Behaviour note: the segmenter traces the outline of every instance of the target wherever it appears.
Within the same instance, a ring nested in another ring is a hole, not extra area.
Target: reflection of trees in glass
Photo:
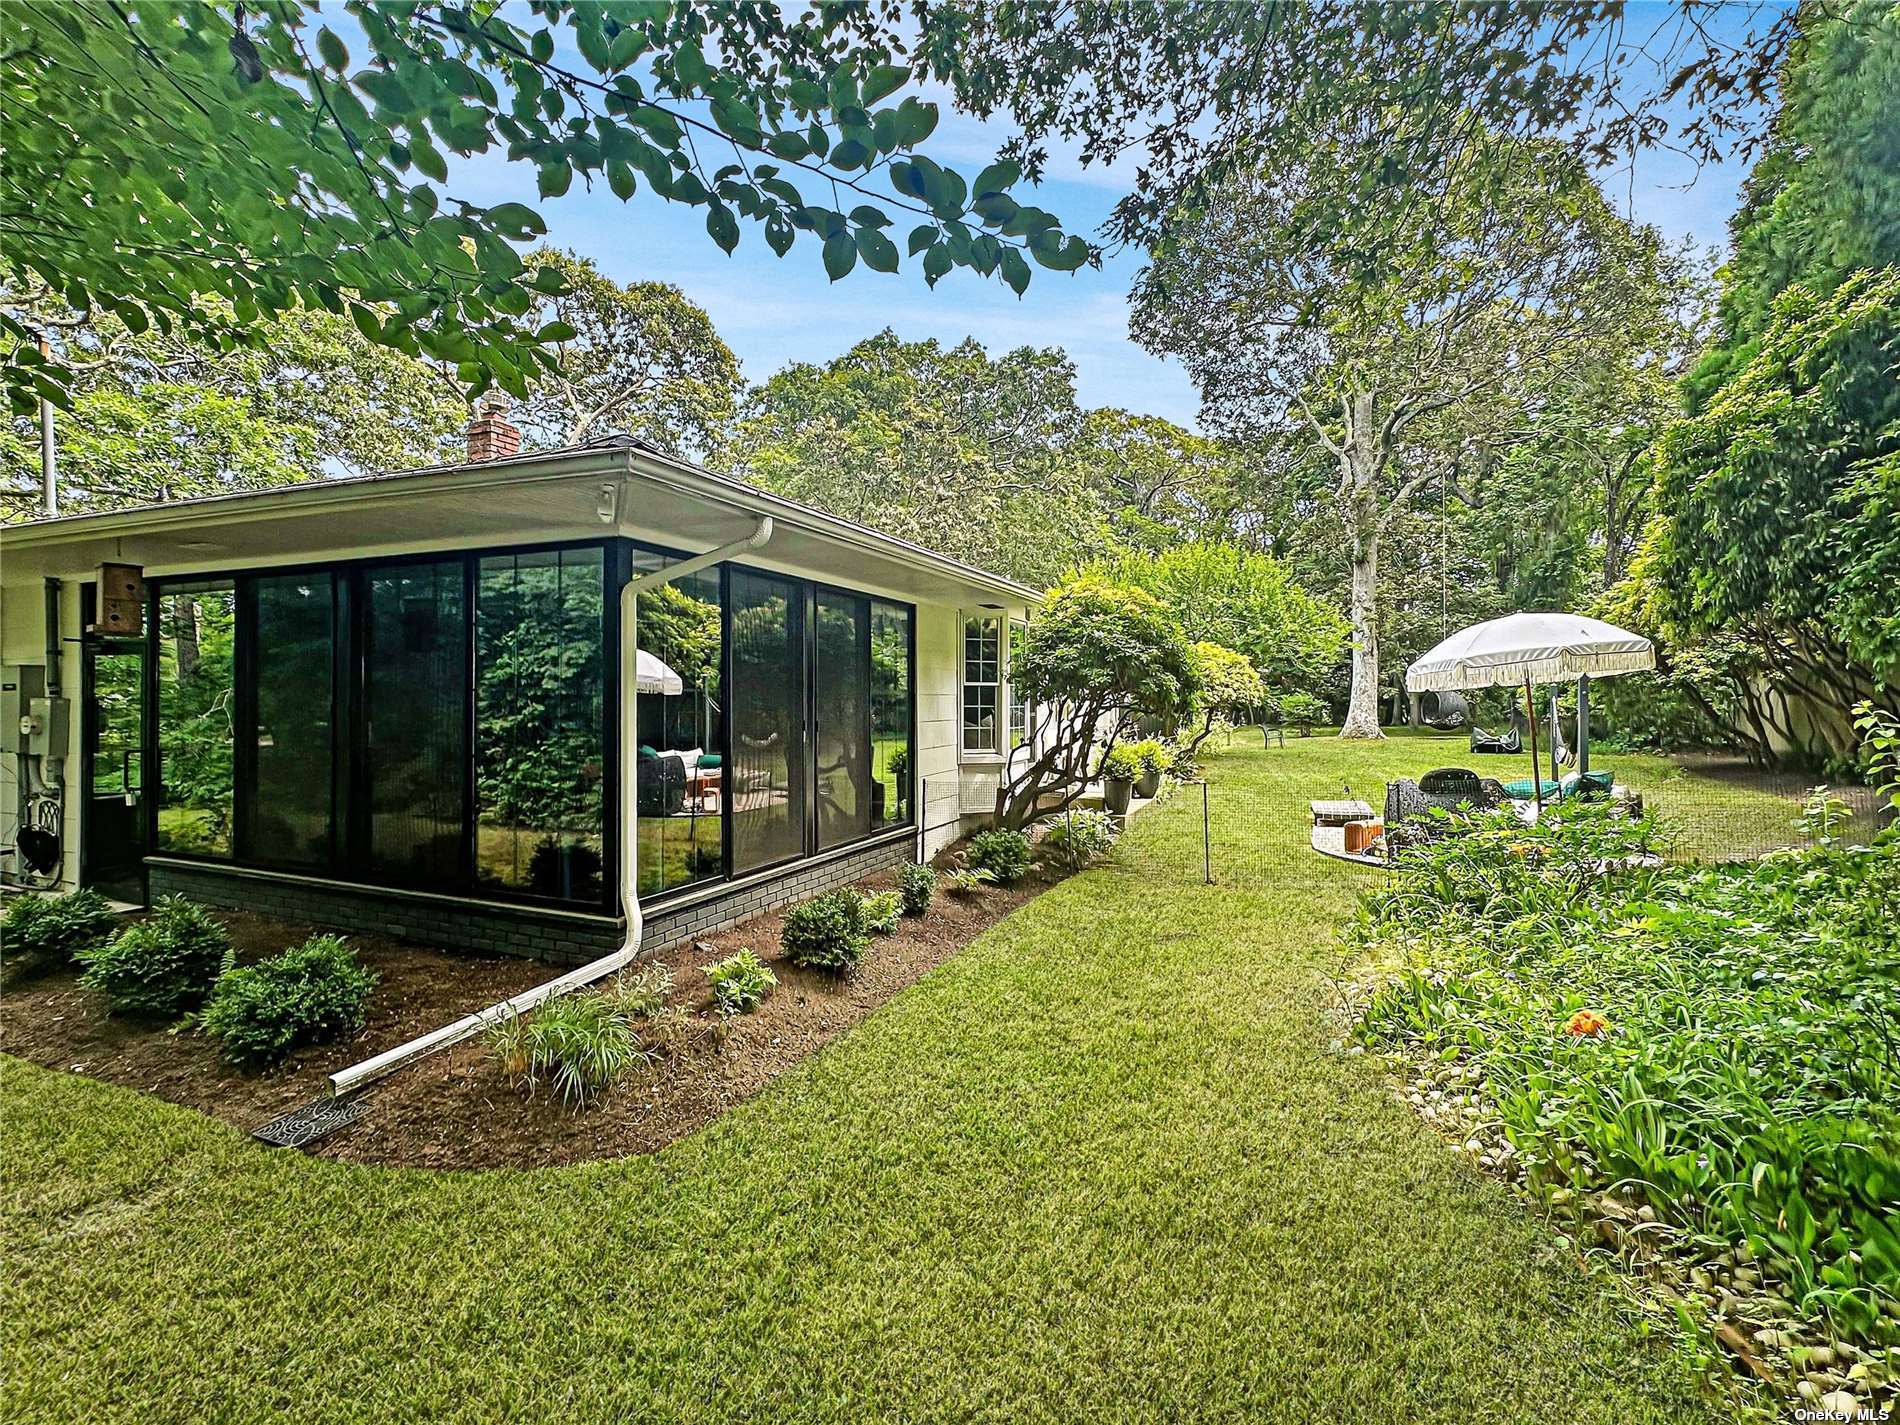
[[[247,801],[247,832],[241,839],[245,856],[287,864],[321,866],[329,860],[332,833],[334,605],[332,579],[328,573],[256,578],[248,608],[256,618],[254,787]]]
[[[909,744],[911,729],[910,648],[910,612],[894,606],[873,602],[871,606],[871,678],[873,774],[880,791],[875,794],[882,804],[873,808],[876,820],[893,823],[907,819],[910,791]]]
[[[477,725],[478,871],[482,878],[539,894],[591,899],[601,893],[600,843],[603,831],[603,574],[599,548],[492,557],[481,562],[477,599]]]
[[[158,708],[161,790],[158,844],[162,849],[228,856],[233,808],[233,754],[234,720],[233,669],[235,606],[234,586],[228,583],[169,590],[159,600]]]
[[[720,651],[720,612],[716,603],[697,598],[673,582],[647,591],[639,597],[639,646],[668,665],[688,687],[710,688],[716,682]]]
[[[869,682],[866,655],[868,610],[864,599],[821,591],[815,598],[816,631],[815,698],[817,719],[815,744],[819,847],[837,844],[870,831],[876,797],[872,790]]]
[[[802,727],[804,656],[792,602],[796,586],[770,576],[735,570],[731,574],[733,687],[730,691],[734,764],[731,780],[734,871],[745,871],[804,851],[802,830],[803,776],[809,760]]]
[[[705,570],[644,593],[639,600],[638,647],[667,666],[682,681],[681,693],[672,695],[649,688],[638,693],[638,781],[639,891],[646,896],[719,876],[724,868],[722,829],[729,781],[718,756],[724,741],[721,689],[721,580],[718,570]],[[660,566],[660,556],[637,550],[634,567],[642,572]]]
[[[96,795],[136,793],[141,790],[142,706],[144,661],[140,654],[99,653],[93,661],[92,700],[99,730],[89,790]]]

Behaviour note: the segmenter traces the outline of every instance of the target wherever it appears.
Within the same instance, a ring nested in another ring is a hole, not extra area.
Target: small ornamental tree
[[[1146,592],[1085,577],[1057,587],[1028,629],[1022,650],[1013,663],[1013,681],[1020,695],[1038,710],[1038,742],[999,784],[994,821],[998,826],[1017,830],[1032,818],[1045,798],[1056,798],[1058,807],[1068,806],[1087,786],[1093,754],[1110,751],[1137,719],[1154,716],[1173,726],[1188,714],[1200,686],[1188,642],[1162,605]]]
[[[1235,716],[1245,709],[1257,707],[1266,701],[1265,687],[1258,672],[1244,655],[1214,643],[1202,641],[1192,645],[1193,667],[1200,686],[1191,713],[1192,736],[1182,749],[1183,757],[1190,760],[1212,732],[1218,718]]]

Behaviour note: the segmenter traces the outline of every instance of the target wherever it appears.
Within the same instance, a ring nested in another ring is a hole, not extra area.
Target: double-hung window
[[[962,751],[966,754],[999,754],[1002,750],[1000,735],[1003,619],[1000,614],[979,613],[965,616],[963,638]]]
[[[1027,624],[1021,620],[1012,619],[1009,624],[1008,706],[1009,710],[1009,750],[1013,752],[1033,740],[1033,718],[1016,676],[1016,667],[1022,653],[1027,632]]]

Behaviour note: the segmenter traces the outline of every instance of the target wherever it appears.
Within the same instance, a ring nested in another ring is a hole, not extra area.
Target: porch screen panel
[[[723,823],[731,777],[722,760],[726,712],[721,682],[722,628],[721,578],[718,570],[709,568],[642,593],[638,602],[638,646],[641,653],[637,705],[637,782],[638,887],[643,897],[722,877],[724,870]],[[636,576],[661,567],[663,556],[636,549],[632,563]]]
[[[729,789],[734,874],[794,857],[804,851],[805,771],[809,757],[804,722],[803,586],[788,580],[734,569],[730,572],[732,777]]]
[[[425,889],[462,885],[467,822],[468,613],[462,560],[373,567],[364,577],[363,720],[362,790],[366,804],[366,868],[375,879]]]
[[[602,901],[605,887],[604,576],[602,549],[586,548],[499,555],[480,560],[476,586],[476,823],[475,868],[477,887],[593,904]]]
[[[223,857],[231,856],[235,798],[235,662],[236,594],[232,580],[164,586],[158,600],[157,710],[159,766],[156,845],[161,851]]]
[[[873,822],[879,826],[909,821],[912,780],[911,732],[913,719],[911,676],[911,617],[910,610],[874,601],[870,606],[871,632],[870,657],[870,687],[872,719]]]
[[[335,751],[334,646],[334,587],[330,573],[258,577],[253,582],[255,621],[255,669],[254,786],[246,799],[245,857],[262,864],[321,868],[331,861]]]
[[[869,610],[867,600],[821,590],[815,595],[814,678],[815,729],[814,736],[818,848],[828,848],[867,835],[873,823],[872,747]]]

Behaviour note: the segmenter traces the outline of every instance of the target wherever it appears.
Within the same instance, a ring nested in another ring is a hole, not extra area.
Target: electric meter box
[[[51,698],[41,696],[28,699],[26,747],[27,754],[46,760],[59,760],[67,757],[70,746],[70,701],[63,697]]]

